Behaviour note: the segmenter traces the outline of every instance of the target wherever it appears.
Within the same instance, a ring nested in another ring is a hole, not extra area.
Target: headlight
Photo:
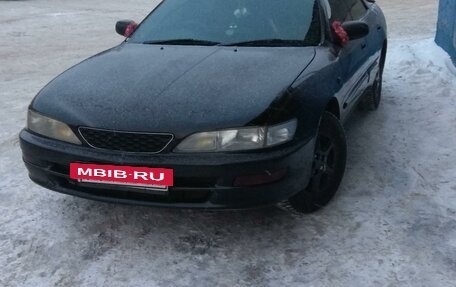
[[[81,141],[78,139],[69,126],[61,122],[47,117],[30,110],[28,111],[27,128],[30,130],[38,134],[51,138],[71,143],[80,145]]]
[[[297,126],[297,120],[294,119],[285,123],[273,126],[265,127],[259,127],[243,128],[193,134],[185,139],[177,146],[176,151],[181,152],[207,152],[230,151],[236,151],[260,149],[285,143],[293,139]]]

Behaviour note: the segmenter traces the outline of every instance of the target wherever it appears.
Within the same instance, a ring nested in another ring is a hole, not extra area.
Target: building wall
[[[437,27],[436,43],[448,52],[452,58],[454,63],[456,64],[456,0],[440,0],[439,9],[439,15]]]

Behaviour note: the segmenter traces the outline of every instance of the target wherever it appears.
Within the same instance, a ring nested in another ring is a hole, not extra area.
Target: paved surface
[[[21,162],[17,134],[24,125],[27,105],[43,85],[68,67],[93,54],[122,41],[113,31],[115,20],[127,18],[142,19],[158,1],[108,1],[77,1],[37,0],[33,1],[0,1],[0,97],[2,110],[0,121],[0,286],[329,286],[454,286],[456,277],[456,142],[456,81],[444,62],[445,55],[428,40],[434,33],[437,1],[421,0],[406,1],[378,0],[387,13],[391,33],[390,50],[385,77],[384,100],[380,109],[373,113],[357,113],[347,125],[349,152],[347,173],[337,197],[327,208],[315,214],[298,218],[276,208],[238,212],[213,213],[124,206],[89,201],[47,191],[31,183]]]

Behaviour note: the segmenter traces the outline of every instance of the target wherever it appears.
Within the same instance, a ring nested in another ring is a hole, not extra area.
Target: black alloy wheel
[[[333,197],[338,189],[344,174],[345,170],[347,150],[346,143],[345,134],[340,122],[337,117],[330,113],[325,112],[322,117],[315,145],[314,159],[312,166],[312,174],[308,187],[289,199],[286,204],[296,211],[303,213],[310,213],[316,211],[327,204]]]

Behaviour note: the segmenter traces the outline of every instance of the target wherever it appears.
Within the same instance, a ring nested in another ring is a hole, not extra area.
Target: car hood
[[[162,46],[125,43],[88,59],[68,70],[49,83],[37,96],[32,103],[32,108],[39,112],[74,126],[86,126],[105,129],[128,131],[171,132],[178,136],[200,131],[244,126],[266,111],[273,101],[284,92],[315,56],[315,49],[311,47],[226,47]]]

